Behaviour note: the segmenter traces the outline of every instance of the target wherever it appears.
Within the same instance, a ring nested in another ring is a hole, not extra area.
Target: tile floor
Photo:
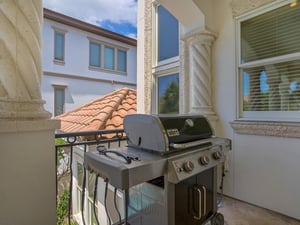
[[[218,211],[224,215],[225,221],[227,225],[300,225],[300,220],[296,220],[274,212],[264,209],[239,201],[226,197],[224,196],[222,205]]]

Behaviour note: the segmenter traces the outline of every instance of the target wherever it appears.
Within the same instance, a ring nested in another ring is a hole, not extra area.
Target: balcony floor
[[[226,197],[225,197],[222,205],[218,211],[224,215],[227,225],[300,225],[300,221],[288,217],[259,207]]]

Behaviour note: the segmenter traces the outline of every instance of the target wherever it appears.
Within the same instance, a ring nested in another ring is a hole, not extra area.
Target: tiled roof
[[[95,100],[92,101],[78,108],[55,117],[55,119],[61,120],[61,126],[60,131],[65,132],[91,131],[94,130],[120,129],[123,128],[123,118],[128,114],[132,114],[136,113],[136,90],[128,88],[122,88]]]

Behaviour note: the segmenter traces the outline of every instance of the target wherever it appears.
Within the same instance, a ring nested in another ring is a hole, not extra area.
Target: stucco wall
[[[299,189],[300,183],[300,174],[296,171],[300,171],[300,164],[297,162],[300,157],[300,150],[299,148],[300,140],[295,138],[270,137],[266,136],[247,135],[235,134],[229,123],[236,119],[236,89],[235,50],[235,36],[234,21],[232,13],[231,2],[227,1],[219,1],[214,14],[216,21],[216,27],[218,31],[218,37],[215,43],[214,49],[215,67],[215,80],[214,84],[216,113],[218,114],[219,120],[217,132],[218,135],[228,137],[233,140],[233,150],[231,153],[229,161],[229,171],[226,175],[225,182],[225,193],[236,198],[300,219],[300,193]],[[248,11],[250,9],[244,6],[244,10]]]
[[[88,102],[96,98],[98,98],[115,90],[123,87],[136,88],[136,83],[137,71],[136,67],[137,51],[136,47],[106,38],[62,24],[45,19],[43,25],[43,45],[42,52],[43,62],[42,93],[42,99],[46,101],[45,109],[53,114],[54,106],[54,89],[52,85],[62,85],[66,86],[65,93],[65,98],[66,102],[65,107],[65,111],[68,111]],[[127,54],[127,73],[125,74],[102,70],[95,70],[89,69],[89,38],[111,44],[114,46],[128,49]],[[54,28],[66,31],[65,36],[65,63],[63,64],[54,63]]]

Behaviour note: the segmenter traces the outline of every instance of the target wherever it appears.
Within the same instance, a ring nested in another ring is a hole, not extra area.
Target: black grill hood
[[[128,146],[134,147],[162,152],[170,151],[174,145],[202,140],[215,136],[207,118],[201,115],[166,115],[144,114],[132,114],[126,116],[124,119],[124,129],[128,139]]]

